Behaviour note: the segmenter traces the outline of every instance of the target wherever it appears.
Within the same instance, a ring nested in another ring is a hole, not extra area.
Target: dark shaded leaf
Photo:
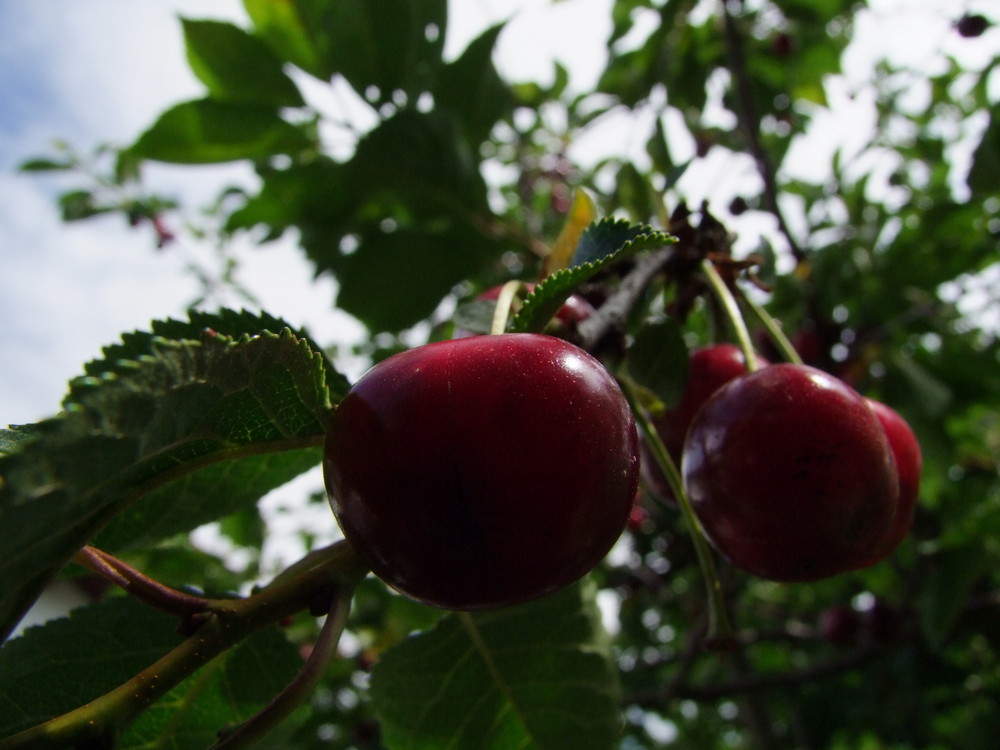
[[[103,529],[102,543],[112,548],[152,542],[238,510],[317,463],[329,408],[325,358],[286,329],[282,334],[256,330],[254,336],[231,337],[203,329],[199,339],[136,334],[89,368],[89,374],[74,381],[62,415],[35,426],[33,438],[0,459],[0,544],[6,552],[0,563],[0,629],[6,634],[48,580],[78,548]]]
[[[217,21],[182,19],[188,63],[195,75],[205,84],[213,100],[270,107],[301,106],[305,103],[297,87],[284,71],[281,62],[264,43],[233,24]]]
[[[507,747],[605,749],[614,747],[619,734],[618,687],[589,587],[576,586],[529,604],[484,613],[449,615],[430,631],[400,643],[383,656],[373,673],[372,696],[382,725],[383,740],[388,748],[451,747],[460,750]]]
[[[139,137],[132,149],[141,158],[183,164],[218,163],[246,159],[260,159],[279,154],[294,153],[311,147],[312,142],[305,130],[282,119],[273,107],[250,104],[228,103],[202,99],[177,104],[163,113],[155,123]]]

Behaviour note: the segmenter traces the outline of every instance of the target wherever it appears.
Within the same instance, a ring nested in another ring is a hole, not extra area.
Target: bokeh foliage
[[[926,71],[881,60],[858,91],[874,102],[874,124],[859,147],[834,151],[818,182],[795,176],[794,149],[831,110],[830,92],[865,4],[835,0],[704,3],[682,0],[618,0],[612,4],[608,62],[593,91],[574,90],[558,64],[550,83],[504,80],[491,56],[503,26],[488,29],[451,60],[442,57],[449,23],[446,0],[245,0],[246,24],[184,19],[187,60],[206,89],[203,97],[172,107],[114,158],[106,185],[67,190],[60,201],[67,221],[120,210],[133,222],[167,220],[183,201],[143,183],[141,165],[149,159],[187,165],[249,160],[260,184],[230,190],[216,208],[220,241],[246,232],[267,241],[294,234],[315,271],[338,279],[337,307],[357,317],[372,334],[362,353],[380,357],[422,322],[434,337],[449,335],[441,300],[473,294],[511,276],[534,280],[580,188],[595,196],[599,212],[672,232],[682,248],[729,249],[728,230],[752,251],[760,288],[738,282],[779,320],[805,359],[891,405],[912,423],[924,451],[924,478],[913,533],[886,562],[815,584],[776,585],[721,565],[740,648],[724,657],[702,649],[706,604],[694,552],[678,513],[653,502],[586,586],[567,592],[566,619],[590,624],[570,645],[545,640],[561,619],[542,603],[513,615],[539,665],[550,680],[553,652],[584,644],[614,665],[609,678],[595,661],[584,676],[603,699],[596,707],[568,699],[571,679],[550,683],[556,713],[571,711],[622,731],[593,735],[594,746],[631,748],[993,748],[1000,728],[1000,347],[997,342],[1000,181],[996,18],[940,16],[939,33],[947,50],[979,45],[992,55],[978,68],[945,51]],[[178,541],[196,524],[215,519],[237,547],[258,547],[264,531],[253,502],[319,459],[314,445],[273,458],[236,449],[322,434],[325,387],[335,402],[347,384],[308,336],[267,315],[198,313],[125,337],[73,383],[62,417],[0,434],[0,528],[19,545],[3,570],[36,582],[1,602],[12,613],[98,528],[108,547],[175,585],[220,592],[237,590],[253,577]],[[502,723],[524,708],[485,677],[456,672],[450,658],[474,658],[458,620],[402,599],[370,579],[357,592],[351,622],[352,650],[331,667],[309,704],[267,742],[288,748],[467,747],[559,747],[555,721]],[[646,320],[653,318],[677,358],[679,323],[687,347],[727,335],[679,257],[637,298],[620,341],[587,341],[615,366],[637,340],[635,370],[655,371],[666,393],[677,392],[668,366],[650,359]],[[624,114],[650,122],[643,154],[580,159],[573,146]],[[687,211],[684,186],[721,163],[756,173],[743,189]],[[475,683],[431,707],[409,705],[413,671]],[[149,505],[130,506],[136,488],[166,471],[163,462],[209,461],[181,483],[157,484]],[[334,114],[310,105],[304,80],[350,92],[350,106]],[[494,708],[496,733],[466,731],[447,706],[488,727],[490,717],[461,706],[472,694]],[[238,700],[214,683],[210,722],[227,723]],[[19,553],[55,525],[57,548],[37,564]],[[80,164],[65,151],[24,164],[28,170],[71,170]],[[580,286],[599,304],[616,288],[611,272]],[[284,632],[288,643],[309,644],[316,625],[303,616]],[[825,638],[823,622],[838,610],[853,624],[842,639]],[[35,632],[0,658],[18,660],[44,642]],[[296,655],[277,647],[268,679],[286,672]],[[616,613],[608,635],[592,615],[595,600]],[[150,529],[174,502],[196,511]],[[181,726],[141,729],[182,742]],[[51,639],[70,638],[62,624],[45,628]],[[12,710],[4,730],[26,725]],[[254,356],[268,366],[247,371]]]

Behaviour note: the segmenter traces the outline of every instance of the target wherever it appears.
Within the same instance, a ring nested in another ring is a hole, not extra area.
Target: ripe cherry
[[[831,375],[806,365],[776,364],[730,381],[705,402],[689,428],[683,453],[682,471],[692,505],[710,541],[734,564],[763,578],[786,582],[815,580],[850,570],[868,558],[893,519],[898,493],[898,482],[889,442],[874,412],[857,392]]]
[[[383,360],[361,377],[339,405],[326,436],[324,473],[332,507],[347,540],[377,576],[402,593],[429,604],[450,609],[481,609],[518,603],[552,592],[580,578],[599,562],[624,530],[636,494],[638,481],[637,434],[632,414],[616,381],[593,356],[562,339],[536,334],[506,334],[441,341],[412,349]]]
[[[892,453],[897,471],[899,490],[895,516],[890,526],[870,557],[859,567],[866,567],[884,558],[898,546],[911,529],[919,492],[920,477],[922,468],[922,453],[915,435],[906,420],[889,406],[868,398],[869,404],[879,420],[886,434]]]
[[[657,432],[674,461],[680,463],[685,436],[694,416],[708,398],[723,385],[734,378],[747,373],[743,354],[739,347],[731,344],[719,344],[697,348],[690,353],[687,384],[681,397],[676,404],[652,420]],[[676,503],[673,493],[644,441],[642,445],[642,476],[650,487],[666,501]],[[768,364],[763,358],[757,357],[761,365]]]

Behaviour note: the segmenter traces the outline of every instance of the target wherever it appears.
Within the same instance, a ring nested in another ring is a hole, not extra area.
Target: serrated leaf
[[[277,332],[287,329],[298,339],[306,341],[314,352],[319,353],[323,350],[305,329],[292,327],[285,321],[266,312],[239,311],[228,309],[213,312],[189,311],[187,320],[167,319],[152,322],[149,331],[136,331],[123,334],[120,342],[103,348],[102,358],[86,363],[83,369],[88,376],[99,376],[105,373],[122,371],[129,372],[134,367],[133,362],[153,353],[156,339],[188,340],[197,341],[206,336],[220,336],[237,339],[245,335],[265,331]],[[324,355],[323,360],[326,384],[333,402],[337,404],[350,387],[349,382]]]
[[[197,164],[218,163],[247,159],[260,159],[279,154],[293,153],[310,148],[312,144],[304,129],[281,118],[275,107],[201,99],[180,103],[163,112],[155,123],[139,137],[130,150],[142,158],[178,164]]]
[[[623,220],[605,219],[590,226],[582,235],[570,267],[551,274],[538,284],[525,300],[522,308],[512,320],[511,329],[515,332],[540,332],[574,291],[583,283],[612,264],[643,250],[661,247],[678,241],[675,237],[644,225],[633,225]]]
[[[601,262],[610,256],[627,250],[634,251],[662,246],[677,241],[669,235],[644,224],[634,224],[622,219],[607,218],[594,223],[584,231],[573,255],[570,267]]]
[[[89,374],[74,381],[62,415],[34,426],[34,438],[0,460],[0,547],[6,552],[0,562],[0,632],[8,633],[47,581],[78,548],[99,533],[101,543],[113,549],[150,543],[239,510],[318,463],[329,405],[326,358],[286,328],[281,334],[264,331],[237,339],[197,325],[207,319],[194,318],[187,324],[172,320],[159,325],[160,331],[200,329],[200,340],[137,333],[125,338],[106,358],[89,365]],[[224,325],[245,319],[236,315],[209,318]]]
[[[457,750],[476,750],[516,748],[594,750],[616,747],[620,729],[618,684],[590,588],[576,585],[543,599],[524,605],[481,613],[448,615],[431,630],[402,642],[385,653],[373,672],[371,694],[381,724],[383,742],[392,750],[448,747]]]
[[[0,649],[0,736],[6,736],[83,705],[117,686],[154,662],[182,640],[176,631],[177,620],[129,598],[115,598],[74,610],[69,616],[27,629],[22,635],[7,642]]]
[[[187,58],[192,71],[207,87],[214,100],[279,107],[284,106],[299,107],[305,103],[297,87],[284,71],[281,62],[264,43],[233,24],[219,21],[182,19]]]

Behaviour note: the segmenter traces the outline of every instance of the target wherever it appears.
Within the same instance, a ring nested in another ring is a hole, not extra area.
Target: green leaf
[[[624,220],[607,218],[594,223],[582,235],[570,265],[581,266],[605,261],[608,257],[626,250],[630,253],[674,243],[676,239],[665,233],[643,224],[631,224]]]
[[[376,231],[363,235],[357,251],[337,262],[337,276],[341,286],[336,300],[339,307],[357,317],[372,331],[396,331],[413,325],[429,316],[456,284],[478,272],[488,258],[490,248],[460,228],[436,233],[413,230],[399,230],[389,233]]]
[[[208,747],[216,741],[219,729],[248,719],[266,705],[295,675],[303,663],[298,651],[276,626],[255,634],[196,673],[189,679],[172,690],[141,715],[123,736],[120,744],[121,750],[142,750],[150,747],[195,748]]]
[[[192,71],[207,87],[213,100],[278,107],[285,106],[297,107],[305,104],[297,87],[284,71],[281,62],[264,43],[233,24],[217,21],[182,19],[187,58]]]
[[[372,675],[371,695],[381,724],[383,741],[390,750],[447,747],[457,750],[496,748],[610,749],[617,746],[621,724],[617,681],[590,589],[576,584],[554,595],[529,604],[482,613],[449,615],[431,630],[402,642],[385,653]]]
[[[318,78],[328,78],[332,73],[321,63],[320,54],[310,32],[310,25],[303,9],[316,3],[281,0],[244,0],[243,5],[254,25],[255,34],[281,59],[291,63]]]
[[[6,552],[0,562],[0,633],[8,632],[45,584],[77,549],[101,532],[99,542],[112,549],[147,544],[236,511],[318,463],[330,405],[325,357],[288,329],[278,334],[257,328],[238,338],[189,322],[168,321],[157,326],[161,333],[135,333],[105,352],[106,357],[87,366],[88,374],[73,381],[63,414],[33,427],[35,435],[15,452],[0,458],[0,547]],[[233,314],[203,317],[226,326],[253,318]],[[182,334],[172,339],[162,334],[172,330]],[[200,332],[200,339],[188,337],[193,328]]]
[[[101,205],[96,201],[95,196],[88,190],[73,190],[60,195],[58,199],[62,220],[66,222],[78,221],[111,211],[110,207]]]
[[[472,144],[477,145],[488,138],[496,122],[507,114],[513,106],[513,97],[510,90],[497,73],[493,60],[493,52],[503,23],[490,28],[471,43],[459,58],[442,68],[433,91],[436,106],[454,112]],[[477,92],[471,97],[468,92]]]
[[[922,585],[919,602],[920,628],[929,642],[935,650],[941,647],[966,604],[972,587],[982,575],[990,569],[990,559],[984,547],[978,544],[969,544],[946,549],[931,557],[927,575]]]
[[[1000,191],[1000,118],[995,110],[991,117],[990,123],[973,155],[973,163],[968,174],[968,184],[971,191],[976,194],[990,194]]]
[[[510,323],[513,332],[539,332],[543,328],[580,284],[592,277],[613,263],[646,249],[656,248],[675,243],[677,238],[644,225],[634,225],[622,220],[604,219],[591,225],[581,237],[569,268],[560,270],[549,275],[526,297],[524,305]]]
[[[160,659],[181,642],[176,620],[131,598],[117,597],[76,609],[68,616],[32,628],[0,648],[0,737],[8,735],[77,708],[114,689]],[[303,660],[279,628],[272,627],[255,634],[181,683],[142,714],[115,747],[208,747],[224,725],[244,720],[259,710],[294,677]]]
[[[689,360],[682,327],[677,319],[672,317],[646,321],[640,328],[628,353],[628,372],[635,383],[650,391],[664,404],[673,404],[679,401],[687,382]]]
[[[19,171],[30,172],[53,171],[64,171],[73,169],[77,166],[72,160],[57,161],[45,158],[34,158],[23,161],[18,167]]]
[[[10,640],[0,648],[0,736],[6,736],[88,703],[136,674],[157,660],[182,640],[176,631],[177,620],[129,598],[114,598],[75,610],[69,616],[27,629],[20,637]]]
[[[282,119],[273,107],[251,104],[231,103],[202,99],[178,104],[165,111],[152,126],[142,134],[131,149],[142,158],[174,163],[189,164],[217,163],[245,159],[259,159],[279,154],[293,153],[310,148],[313,144],[305,130]]]
[[[417,96],[440,64],[446,32],[447,18],[447,0],[340,0],[334,3],[315,0],[244,0],[244,5],[256,27],[256,32],[278,55],[321,79],[328,79],[338,72],[361,94],[370,94],[374,103],[392,101],[395,90]]]

